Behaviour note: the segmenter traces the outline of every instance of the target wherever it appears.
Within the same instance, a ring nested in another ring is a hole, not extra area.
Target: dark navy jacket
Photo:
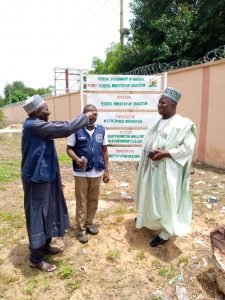
[[[45,140],[34,134],[32,130],[32,127],[35,120],[28,118],[24,124],[22,142],[22,180],[26,182],[38,182],[36,183],[45,182],[51,182],[55,180],[58,166],[57,156],[53,140]]]
[[[83,127],[88,124],[88,117],[84,114],[69,121],[61,122],[62,121],[52,122],[47,122],[34,118],[27,118],[24,123],[23,129],[22,144],[22,166],[21,164],[22,172],[22,182],[34,182],[38,183],[45,182],[53,182],[56,177],[56,173],[59,172],[58,161],[53,139],[58,138],[66,137],[70,135],[78,129]]]
[[[73,149],[73,150],[78,157],[79,157],[83,156],[87,158],[88,162],[85,171],[90,171],[94,168],[99,171],[100,171],[104,170],[105,166],[104,164],[102,147],[105,134],[105,130],[103,126],[101,125],[97,125],[99,126],[95,127],[93,135],[91,137],[88,133],[84,128],[82,128],[75,132],[76,143]],[[80,168],[77,166],[75,161],[73,161],[73,167],[74,171],[79,172],[83,172],[84,170]]]

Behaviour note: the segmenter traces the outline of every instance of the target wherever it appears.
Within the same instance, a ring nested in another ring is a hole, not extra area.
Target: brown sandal
[[[40,263],[34,263],[30,262],[30,267],[32,268],[36,268],[46,272],[51,272],[55,270],[56,269],[56,265],[51,264],[47,263],[49,262],[43,261]]]
[[[45,254],[49,254],[54,255],[64,252],[59,248],[57,247],[53,247],[51,245],[47,251],[45,251]]]

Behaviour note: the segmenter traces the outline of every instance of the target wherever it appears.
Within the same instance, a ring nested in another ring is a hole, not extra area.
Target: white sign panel
[[[159,116],[158,112],[100,112],[98,118],[98,123],[103,125],[105,127],[132,127],[134,128],[147,127]]]
[[[139,161],[140,159],[141,147],[119,147],[113,148],[115,147],[110,147],[108,148],[109,156],[109,160],[112,161]]]
[[[161,76],[131,75],[88,75],[87,78],[86,85],[86,89],[92,91],[113,91],[119,90],[130,91],[160,91],[161,89]]]
[[[87,97],[87,103],[95,105],[98,109],[121,109],[125,110],[130,109],[139,110],[148,109],[157,110],[157,107],[159,99],[161,95],[159,94],[88,94]]]
[[[130,145],[141,145],[143,141],[144,137],[146,133],[146,130],[130,130],[124,129],[122,130],[107,130],[108,140],[109,145],[119,145],[123,144]]]

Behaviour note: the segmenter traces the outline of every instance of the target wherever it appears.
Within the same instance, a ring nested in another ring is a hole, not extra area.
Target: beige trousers
[[[94,178],[83,177],[75,176],[75,187],[76,209],[76,224],[77,234],[80,235],[86,232],[86,228],[93,226],[93,221],[95,217],[98,207],[98,202],[102,177],[102,176]]]

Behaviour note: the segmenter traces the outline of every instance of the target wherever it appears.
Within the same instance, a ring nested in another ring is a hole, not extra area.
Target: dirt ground
[[[57,270],[52,273],[44,273],[40,271],[31,269],[28,264],[29,257],[28,242],[25,227],[22,186],[19,178],[20,156],[20,136],[0,140],[0,299],[70,299],[76,300],[101,299],[105,300],[112,299],[146,300],[177,299],[176,290],[184,287],[189,299],[223,299],[217,288],[213,266],[211,248],[209,238],[209,233],[218,226],[224,224],[225,210],[225,171],[200,165],[194,165],[191,177],[191,189],[193,200],[193,214],[192,231],[185,237],[172,239],[166,244],[159,248],[149,248],[149,239],[156,233],[146,229],[136,230],[134,220],[136,213],[133,197],[135,182],[135,163],[110,163],[110,183],[102,184],[99,208],[96,219],[96,223],[100,231],[97,236],[90,236],[88,244],[83,245],[78,242],[75,236],[75,214],[74,181],[71,172],[70,162],[65,152],[65,140],[57,140],[57,147],[60,160],[61,172],[65,195],[69,209],[71,228],[63,239],[55,239],[53,243],[63,248],[64,252],[56,257],[50,257],[46,258],[57,265]],[[208,203],[210,196],[216,196],[216,203]]]

